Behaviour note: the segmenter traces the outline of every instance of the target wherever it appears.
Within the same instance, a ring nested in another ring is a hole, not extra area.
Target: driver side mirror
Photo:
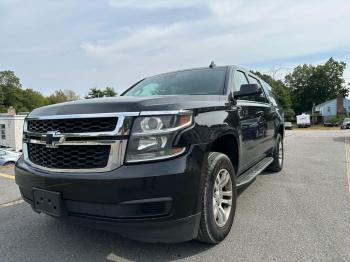
[[[262,93],[261,86],[260,88],[258,84],[243,84],[242,86],[241,84],[240,90],[233,93],[233,95],[235,99],[246,96],[257,95]]]

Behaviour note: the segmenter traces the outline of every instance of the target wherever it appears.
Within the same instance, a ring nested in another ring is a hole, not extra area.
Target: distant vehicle
[[[285,122],[285,129],[288,130],[292,130],[293,128],[292,123],[290,122]]]
[[[346,118],[342,121],[344,122],[341,124],[341,129],[349,129],[350,127],[350,118]]]
[[[15,164],[18,159],[20,158],[21,154],[19,153],[9,151],[1,149],[0,150],[0,165],[4,165],[2,166],[8,165]]]
[[[327,127],[332,127],[340,125],[336,122],[324,122],[324,126]]]
[[[302,127],[310,127],[311,125],[310,119],[310,115],[308,114],[304,114],[300,115],[297,115],[297,125],[299,128]]]

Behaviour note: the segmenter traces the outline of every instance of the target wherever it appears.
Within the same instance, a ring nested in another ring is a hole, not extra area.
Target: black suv
[[[23,198],[37,212],[117,232],[126,237],[149,242],[179,242],[194,239],[210,243],[218,243],[228,234],[232,225],[236,207],[237,189],[250,182],[263,170],[280,171],[283,165],[283,142],[284,130],[283,113],[269,85],[248,71],[232,66],[217,67],[213,66],[208,67],[167,73],[143,79],[124,92],[120,97],[76,101],[39,108],[30,113],[25,122],[24,130],[23,156],[15,166],[16,180]]]

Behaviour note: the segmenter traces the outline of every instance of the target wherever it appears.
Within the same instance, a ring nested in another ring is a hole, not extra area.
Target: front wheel
[[[199,231],[198,233],[197,240],[207,243],[214,244],[218,243],[224,239],[230,231],[233,222],[236,206],[236,197],[237,199],[236,186],[235,171],[229,158],[224,154],[216,152],[210,152],[208,158],[206,172],[206,180],[204,188],[204,193],[202,201],[202,211]]]
[[[269,166],[267,169],[274,172],[278,172],[282,170],[284,161],[284,152],[283,139],[281,135],[279,133],[277,136],[275,149],[274,150],[272,154],[273,160],[273,161]]]

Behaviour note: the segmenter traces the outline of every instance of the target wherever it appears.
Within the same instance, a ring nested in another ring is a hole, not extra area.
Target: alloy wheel
[[[216,224],[219,227],[224,227],[229,218],[231,210],[232,202],[232,182],[231,177],[229,173],[226,169],[221,169],[216,176],[213,191],[213,213]]]

